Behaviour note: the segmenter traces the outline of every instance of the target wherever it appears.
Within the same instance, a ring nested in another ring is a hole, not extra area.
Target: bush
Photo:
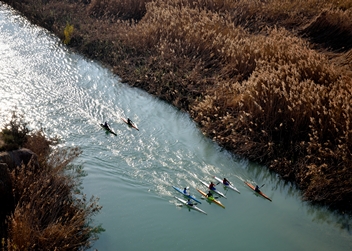
[[[26,143],[27,139],[27,135],[28,135],[30,131],[27,127],[27,123],[23,120],[23,116],[21,115],[17,115],[16,112],[12,112],[12,117],[9,123],[5,124],[5,128],[1,131],[0,136],[1,137],[3,141],[3,145],[1,146],[0,151],[9,151],[18,149],[24,145]]]
[[[15,147],[24,146],[32,150],[38,157],[38,162],[32,158],[28,164],[19,166],[11,171],[10,177],[12,186],[13,200],[14,205],[5,222],[1,222],[0,226],[7,226],[6,231],[0,231],[2,235],[0,246],[4,250],[84,250],[89,248],[98,237],[99,232],[104,230],[99,226],[95,227],[91,226],[91,217],[98,213],[101,208],[98,204],[98,200],[93,197],[89,200],[79,189],[80,179],[84,173],[81,166],[70,164],[81,152],[79,148],[58,149],[53,150],[52,146],[58,142],[57,138],[50,139],[45,136],[43,129],[30,133],[22,117],[17,116],[14,111],[11,121],[1,133],[5,137],[3,149],[11,149]]]

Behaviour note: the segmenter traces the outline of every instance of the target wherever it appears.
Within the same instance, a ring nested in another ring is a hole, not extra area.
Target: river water
[[[294,251],[301,250],[338,251],[352,250],[351,218],[344,215],[336,215],[323,208],[314,206],[302,201],[301,194],[292,184],[284,182],[265,168],[234,156],[203,136],[188,115],[144,92],[121,83],[118,77],[97,63],[69,51],[57,38],[41,28],[34,26],[8,7],[0,5],[0,125],[8,122],[13,109],[24,115],[31,128],[45,128],[49,135],[61,137],[63,146],[80,146],[83,152],[76,162],[82,164],[87,174],[83,179],[83,192],[89,196],[93,195],[100,198],[99,204],[104,207],[94,219],[96,225],[101,224],[105,230],[90,250],[213,250],[218,249],[241,250]],[[196,188],[206,191],[199,178],[209,183],[214,175],[221,178],[226,177],[242,192],[226,191],[220,184],[216,187],[228,197],[218,199],[225,205],[225,209],[204,200],[198,206],[206,211],[207,215],[180,206],[174,198],[180,195],[171,186],[185,187],[189,185],[191,194],[201,198]],[[243,182],[263,185],[262,191],[272,198],[272,202],[257,196]],[[139,126],[140,132],[132,129],[122,122],[121,117],[129,117]],[[105,133],[99,124],[106,120],[118,136]]]

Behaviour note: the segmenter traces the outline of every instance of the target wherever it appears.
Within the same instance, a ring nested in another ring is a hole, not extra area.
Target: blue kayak
[[[179,187],[172,186],[175,190],[184,195],[184,196],[189,198],[199,203],[200,204],[202,203],[193,196],[189,194],[185,194],[182,189],[178,188]]]

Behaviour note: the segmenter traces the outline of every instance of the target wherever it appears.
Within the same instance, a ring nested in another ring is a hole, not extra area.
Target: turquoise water
[[[128,87],[107,69],[98,64],[70,51],[63,46],[58,39],[42,29],[32,25],[8,8],[0,5],[0,125],[7,122],[14,108],[24,114],[31,128],[45,127],[50,136],[58,135],[62,140],[62,146],[80,146],[83,151],[77,162],[83,165],[87,175],[83,180],[84,192],[89,196],[93,195],[100,198],[99,204],[103,206],[102,210],[93,220],[106,230],[94,244],[91,250],[212,250],[222,248],[234,250],[287,250],[327,251],[352,250],[351,217],[333,214],[324,208],[314,206],[302,201],[300,193],[292,184],[283,182],[275,174],[262,167],[232,155],[204,136],[186,114],[138,89]],[[171,186],[185,187],[189,185],[191,193],[200,199],[200,195],[195,189],[207,190],[198,180],[214,181],[213,175],[228,178],[242,192],[227,191],[220,185],[216,186],[228,196],[219,200],[225,205],[225,209],[204,200],[198,206],[206,211],[207,216],[180,206],[173,196],[180,196]],[[272,198],[272,202],[257,196],[245,185],[244,180],[263,186],[262,191]],[[121,117],[129,117],[139,126],[140,132],[132,129],[122,122]],[[117,136],[105,132],[98,124],[108,121]]]

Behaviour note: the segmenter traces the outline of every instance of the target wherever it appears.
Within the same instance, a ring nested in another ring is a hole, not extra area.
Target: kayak
[[[118,135],[110,129],[110,128],[105,126],[104,124],[100,124],[101,128],[102,127],[107,131],[115,135],[116,136]]]
[[[188,205],[187,201],[177,197],[174,197],[183,204],[187,206],[189,208],[195,210],[204,214],[208,214],[207,213],[195,205],[191,206],[192,205]]]
[[[198,189],[196,190],[204,196],[204,197],[208,199],[208,201],[213,202],[215,203],[223,208],[225,208],[225,206],[219,201],[214,198],[209,198],[207,194],[204,192]]]
[[[137,125],[134,125],[136,124],[132,122],[132,124],[129,124],[127,120],[128,119],[126,119],[122,117],[121,118],[126,124],[135,129],[139,131],[139,127],[138,129]]]
[[[266,199],[270,201],[272,201],[269,197],[262,192],[261,191],[259,192],[255,191],[255,186],[245,181],[244,183],[254,191],[259,194]]]
[[[216,180],[224,185],[224,187],[229,188],[239,193],[241,192],[234,186],[230,183],[229,185],[225,184],[223,184],[223,180],[215,176],[214,177]]]
[[[191,199],[201,204],[202,203],[193,196],[189,194],[185,194],[182,189],[178,188],[179,187],[172,186],[175,190],[182,194],[186,197]]]
[[[226,198],[226,196],[221,192],[216,189],[214,190],[209,190],[216,193],[222,197]],[[208,184],[205,182],[201,180],[199,181],[208,188],[209,188],[209,184]]]

